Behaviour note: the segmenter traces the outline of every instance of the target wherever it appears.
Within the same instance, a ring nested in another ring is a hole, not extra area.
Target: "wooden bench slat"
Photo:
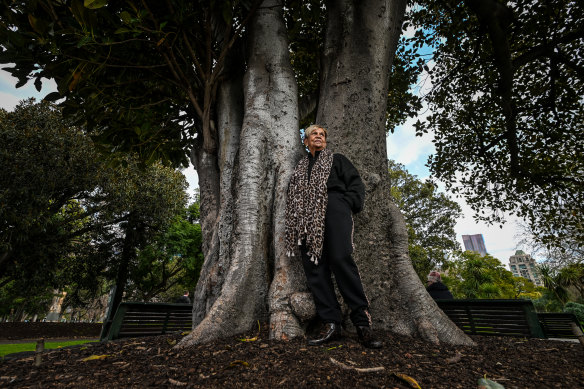
[[[437,304],[452,321],[466,333],[471,334],[501,336],[511,336],[544,337],[531,300],[504,300],[482,299],[467,299],[465,300],[436,300]]]
[[[575,315],[571,313],[538,313],[538,318],[545,334],[549,338],[565,338],[576,339],[580,336],[574,333],[573,323],[577,325],[581,329],[582,329]]]
[[[125,302],[120,304],[116,312],[113,320],[109,332],[105,338],[109,340],[127,337],[149,336],[190,330],[192,326],[192,305],[186,304],[152,303],[130,302]]]

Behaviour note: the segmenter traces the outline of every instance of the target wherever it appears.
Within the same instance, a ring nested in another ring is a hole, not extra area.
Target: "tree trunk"
[[[387,328],[404,335],[418,335],[434,343],[472,344],[471,340],[448,319],[429,296],[414,270],[408,255],[408,237],[405,223],[401,213],[389,198],[390,188],[388,173],[385,127],[385,119],[389,74],[401,29],[406,0],[375,0],[359,2],[343,0],[327,2],[328,22],[321,82],[317,121],[329,129],[328,147],[347,156],[360,172],[366,185],[366,201],[364,210],[355,219],[355,256],[370,303],[374,327]]]
[[[131,213],[124,228],[124,233],[125,235],[122,246],[121,259],[116,274],[115,290],[111,304],[112,309],[108,312],[109,315],[103,325],[102,332],[103,334],[107,334],[113,322],[113,319],[117,310],[123,299],[125,290],[127,284],[129,273],[129,268],[131,261],[135,258],[137,243],[142,232],[136,220],[136,216],[132,213]]]
[[[182,347],[219,337],[231,335],[247,330],[258,320],[264,321],[269,318],[268,297],[269,287],[275,272],[280,272],[287,262],[284,247],[284,213],[286,188],[294,165],[300,156],[300,145],[298,137],[297,86],[290,64],[286,34],[279,0],[266,0],[256,12],[250,27],[247,69],[243,82],[244,109],[237,109],[238,89],[237,80],[231,80],[223,84],[219,96],[218,122],[220,135],[216,166],[210,157],[196,155],[198,172],[207,167],[211,173],[200,174],[201,186],[201,213],[204,230],[212,226],[202,237],[208,241],[205,251],[205,263],[195,293],[194,316],[194,329],[178,346]],[[295,336],[301,333],[295,320],[290,325]],[[278,291],[272,291],[271,296],[278,296]]]
[[[288,45],[280,0],[264,0],[250,25],[246,70],[242,86],[240,77],[233,77],[222,84],[219,92],[217,124],[219,137],[216,156],[201,150],[192,153],[199,177],[205,261],[194,296],[193,331],[176,347],[183,347],[247,331],[259,320],[270,320],[270,338],[285,339],[303,335],[307,324],[316,314],[299,259],[287,257],[285,252],[284,215],[287,186],[294,167],[302,154],[298,123],[297,87],[288,56]],[[375,328],[391,329],[399,334],[418,335],[434,343],[473,344],[437,307],[417,277],[408,257],[408,239],[404,221],[398,209],[390,201],[384,121],[391,63],[401,29],[406,0],[376,0],[360,2],[344,0],[327,3],[329,23],[327,31],[317,121],[329,129],[329,147],[351,159],[362,174],[367,190],[365,210],[356,218],[355,255],[371,305]],[[235,55],[235,63],[244,61]]]

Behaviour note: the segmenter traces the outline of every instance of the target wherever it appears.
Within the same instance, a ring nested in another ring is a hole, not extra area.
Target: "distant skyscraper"
[[[533,282],[537,286],[543,286],[543,282],[542,282],[536,269],[536,264],[535,260],[530,255],[525,253],[521,250],[517,250],[515,254],[509,258],[509,266],[514,276],[518,277],[522,277],[528,279]]]
[[[463,242],[465,247],[465,250],[470,251],[477,252],[483,256],[487,254],[486,248],[484,243],[483,234],[476,234],[474,235],[462,235]]]

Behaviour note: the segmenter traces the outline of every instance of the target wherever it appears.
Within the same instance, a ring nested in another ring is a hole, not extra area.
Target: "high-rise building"
[[[483,256],[487,254],[486,248],[484,243],[483,234],[476,234],[474,235],[462,235],[463,242],[464,244],[465,250],[477,252]]]
[[[509,258],[509,265],[510,269],[514,276],[518,277],[522,277],[528,279],[533,282],[537,286],[543,286],[543,283],[536,269],[536,261],[530,255],[525,253],[521,250],[517,250],[515,254]]]

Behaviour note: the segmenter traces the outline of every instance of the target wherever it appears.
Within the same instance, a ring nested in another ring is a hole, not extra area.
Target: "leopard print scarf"
[[[294,256],[298,248],[305,240],[309,258],[316,266],[322,253],[324,237],[325,217],[328,202],[327,187],[327,182],[333,162],[333,153],[325,149],[321,152],[312,168],[309,183],[307,179],[309,162],[308,156],[301,159],[295,169],[288,188],[288,194],[286,208],[286,247],[288,256]]]

